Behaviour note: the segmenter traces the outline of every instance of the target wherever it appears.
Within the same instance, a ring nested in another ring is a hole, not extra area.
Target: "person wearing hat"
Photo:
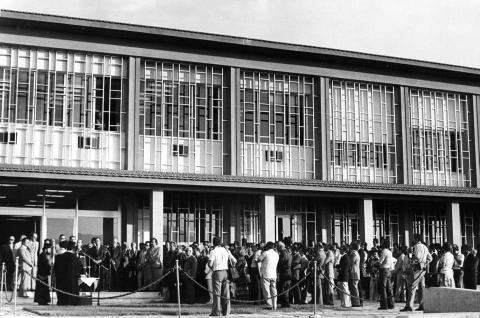
[[[42,250],[38,258],[38,262],[37,277],[38,282],[35,287],[34,301],[40,305],[48,305],[51,301],[49,289],[48,277],[51,275],[52,264],[51,253],[52,242],[47,238],[44,242]]]

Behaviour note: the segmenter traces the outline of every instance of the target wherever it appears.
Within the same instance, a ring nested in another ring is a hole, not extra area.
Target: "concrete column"
[[[40,224],[41,229],[40,232],[39,239],[40,245],[39,243],[39,248],[42,248],[44,240],[47,239],[47,221],[45,204],[43,204],[41,220],[41,226]]]
[[[164,246],[163,237],[163,230],[164,198],[164,191],[157,189],[153,189],[151,193],[151,201],[150,208],[151,206],[150,229],[151,237],[157,239],[158,243],[161,248],[162,260],[163,258],[163,244]]]
[[[447,223],[447,239],[448,241],[458,245],[460,247],[462,244],[461,225],[460,206],[459,202],[449,202],[446,209],[447,215],[446,219]]]
[[[321,242],[327,242],[327,243],[331,241],[329,235],[330,212],[330,211],[329,207],[321,207],[319,213],[320,211],[320,215],[317,215],[317,229],[318,229],[320,236]],[[320,221],[319,223],[318,221],[319,219]]]
[[[262,241],[265,242],[271,241],[274,242],[275,240],[275,231],[276,227],[275,220],[275,195],[265,195],[262,201],[262,208],[263,214],[261,220],[261,227]]]
[[[72,233],[77,239],[78,241],[79,223],[79,212],[78,201],[79,203],[78,197],[76,197],[75,208],[75,213],[73,223],[73,233]]]
[[[368,246],[372,246],[373,242],[374,234],[374,225],[373,204],[373,200],[364,198],[360,200],[359,209],[360,214],[359,223],[360,237],[363,242],[367,242]]]

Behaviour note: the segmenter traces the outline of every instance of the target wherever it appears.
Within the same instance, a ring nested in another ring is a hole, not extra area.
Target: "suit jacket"
[[[279,260],[277,266],[277,270],[281,279],[284,280],[291,280],[292,276],[291,274],[292,256],[287,250],[282,250],[279,255]]]
[[[14,268],[15,264],[15,258],[13,254],[13,251],[8,244],[5,244],[0,247],[0,253],[2,261],[3,262],[5,263],[5,266],[7,270],[11,270]]]
[[[319,251],[316,257],[317,263],[318,276],[323,279],[323,275],[319,275],[322,274],[324,274],[324,266],[326,258],[326,254],[323,249]]]
[[[350,268],[350,280],[359,280],[360,278],[360,257],[358,252],[354,250],[350,252],[350,263],[351,261]]]
[[[28,272],[31,271],[33,264],[32,255],[30,250],[27,246],[23,245],[18,249],[19,265],[19,267],[23,270]]]
[[[334,272],[334,264],[335,258],[333,253],[330,249],[326,254],[326,257],[324,265],[325,271],[325,277],[328,278],[333,278],[335,277]]]
[[[193,255],[186,259],[185,264],[184,270],[185,272],[186,273],[193,278],[196,278],[197,272],[197,263],[198,265],[197,258]]]
[[[350,279],[350,268],[351,266],[350,257],[348,254],[344,254],[340,259],[340,264],[339,262],[338,268],[339,272],[338,281],[343,282],[348,282]]]

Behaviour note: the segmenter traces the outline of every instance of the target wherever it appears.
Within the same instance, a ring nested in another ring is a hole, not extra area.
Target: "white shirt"
[[[447,275],[453,277],[453,270],[452,268],[454,264],[454,257],[452,253],[448,252],[447,252],[441,257],[440,262],[441,266],[440,273],[442,273],[447,276]]]
[[[209,265],[211,265],[212,270],[215,271],[224,270],[228,270],[228,259],[230,258],[234,260],[235,262],[235,260],[231,254],[225,248],[221,246],[217,246],[210,252],[209,261]]]
[[[381,253],[379,261],[380,265],[381,268],[385,268],[390,269],[393,267],[393,258],[392,253],[388,248],[384,248]]]
[[[279,255],[275,250],[271,249],[266,251],[258,258],[261,263],[260,273],[263,278],[268,279],[276,279],[277,277],[277,266],[279,259]]]

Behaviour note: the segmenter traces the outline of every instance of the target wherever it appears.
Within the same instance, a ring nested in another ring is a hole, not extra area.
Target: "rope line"
[[[6,274],[8,273],[6,269],[0,274],[4,277],[3,284],[4,284],[4,288],[5,298],[8,304],[12,302],[14,297],[14,291],[12,290],[10,299],[8,299],[7,276]],[[18,277],[17,279],[17,284],[18,282]]]
[[[323,273],[318,273],[323,276],[326,281],[331,285],[338,291],[352,298],[354,298],[358,299],[363,302],[366,299],[359,296],[355,296],[348,293],[347,293],[331,282]],[[410,285],[410,287],[414,285],[414,283],[417,283],[417,279],[419,281],[421,277],[421,275],[425,269],[422,269],[422,270],[419,275]],[[404,291],[412,292],[414,288],[409,289],[405,288],[406,290]],[[387,297],[387,299],[391,298],[395,298],[395,295],[391,295],[393,296]],[[405,280],[405,285],[409,285],[406,282]]]
[[[94,299],[106,300],[119,298],[127,296],[143,290],[148,288],[160,282],[173,272],[173,269],[171,269],[159,279],[153,282],[134,291],[125,293],[120,295],[105,297],[98,297]],[[51,286],[35,277],[33,277],[30,273],[26,272],[30,277],[34,278],[34,279],[50,289],[50,290],[74,297],[81,298],[92,298],[87,296],[82,296],[75,294],[70,293],[59,289],[55,287]]]
[[[216,294],[212,291],[210,291],[202,285],[181,269],[184,273],[184,275],[191,279],[195,284],[205,291],[206,291],[214,296],[216,296],[222,299],[227,300],[238,303],[256,303],[265,301],[281,296],[285,294],[291,290],[296,287],[302,282],[307,279],[309,275],[306,275],[300,280],[289,288],[274,296],[269,297],[267,298],[256,300],[242,300],[234,299],[220,295]]]

